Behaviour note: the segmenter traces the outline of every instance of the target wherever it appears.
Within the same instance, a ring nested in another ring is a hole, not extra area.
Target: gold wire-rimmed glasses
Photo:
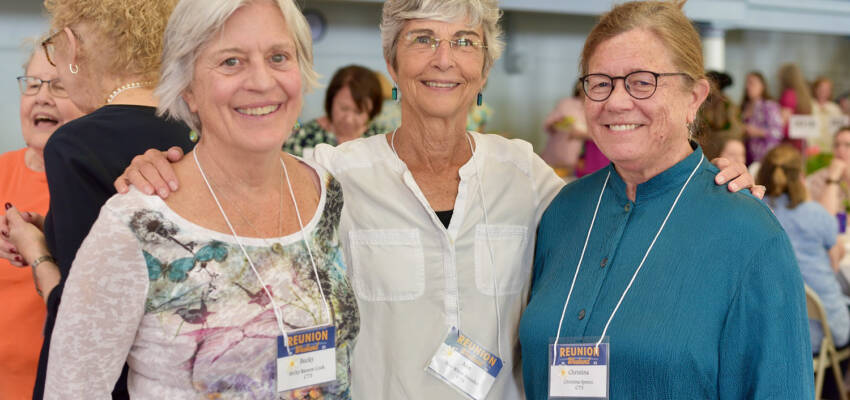
[[[628,94],[634,98],[640,100],[649,98],[655,93],[659,77],[679,75],[689,77],[688,74],[679,72],[667,73],[658,73],[650,71],[640,70],[629,73],[624,76],[611,76],[599,73],[589,74],[579,78],[582,82],[584,91],[589,100],[600,102],[605,100],[610,96],[614,89],[614,81],[620,79],[624,81],[625,88]]]
[[[473,53],[487,48],[485,42],[481,41],[476,41],[467,37],[459,37],[455,39],[444,39],[436,38],[429,33],[418,31],[410,31],[405,36],[408,48],[419,51],[429,50],[435,53],[441,42],[447,42],[452,50],[456,50],[462,53]]]
[[[19,89],[22,95],[28,95],[26,96],[36,95],[44,84],[47,84],[50,94],[56,97],[63,98],[68,98],[68,93],[58,78],[49,80],[43,80],[37,77],[31,76],[19,76],[17,78]]]

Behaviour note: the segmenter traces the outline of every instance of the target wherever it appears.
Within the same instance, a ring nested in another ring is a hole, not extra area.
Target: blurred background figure
[[[803,166],[801,152],[786,143],[771,150],[761,162],[762,166],[756,180],[757,184],[767,186],[765,201],[771,208],[790,239],[804,282],[818,294],[826,311],[828,323],[837,347],[844,347],[850,340],[850,312],[848,308],[849,299],[842,293],[841,286],[836,275],[837,263],[830,260],[830,249],[841,246],[837,244],[838,226],[837,220],[818,203],[809,200],[803,178]],[[819,348],[823,335],[820,323],[810,322],[810,336],[813,350]],[[823,388],[834,388],[835,384],[825,384]]]
[[[82,115],[78,108],[68,99],[68,94],[58,78],[55,68],[49,64],[37,42],[33,42],[30,58],[24,65],[24,75],[17,78],[21,95],[20,100],[20,115],[21,131],[27,147],[0,155],[0,201],[17,205],[20,210],[42,215],[46,214],[49,204],[49,195],[44,168],[43,149],[48,139],[59,126]],[[6,240],[8,233],[4,208],[0,213],[0,253],[3,257],[0,261],[0,297],[4,304],[0,312],[0,326],[2,330],[0,337],[0,399],[22,399],[31,397],[35,378],[45,316],[44,301],[34,289],[33,277],[28,269],[12,268],[8,259],[17,260],[15,266],[23,266],[23,260]]]
[[[838,105],[844,115],[850,116],[850,92],[845,92],[836,99]]]
[[[699,132],[694,134],[702,147],[706,155],[710,159],[717,157],[723,150],[723,146],[731,139],[740,139],[742,135],[742,129],[737,106],[725,95],[724,90],[733,84],[731,76],[723,72],[709,71],[705,74],[712,86],[708,97],[700,110],[700,124],[697,125]]]
[[[373,71],[359,65],[349,65],[338,70],[332,78],[326,92],[324,104],[326,115],[307,122],[294,132],[284,144],[283,150],[297,156],[311,157],[313,149],[318,144],[325,143],[335,146],[341,143],[362,137],[368,137],[382,132],[376,129],[376,125],[370,123],[381,111],[383,100],[381,83]]]
[[[812,104],[812,113],[820,121],[820,136],[809,140],[808,145],[816,148],[817,152],[826,153],[832,152],[832,148],[833,134],[830,121],[832,117],[839,117],[843,114],[838,104],[832,101],[833,91],[833,84],[832,80],[824,76],[819,76],[812,85],[812,90],[815,101]]]
[[[745,146],[743,142],[739,139],[733,138],[729,138],[723,142],[719,156],[727,159],[733,162],[736,162],[744,164],[746,160],[746,155]]]
[[[747,74],[744,93],[741,105],[741,119],[744,125],[744,134],[746,138],[747,164],[759,161],[766,155],[769,150],[781,142],[783,138],[783,121],[779,104],[771,99],[763,74],[757,71],[753,71]]]
[[[165,149],[177,145],[190,150],[189,129],[182,123],[156,116],[156,101],[152,89],[158,77],[162,50],[162,33],[176,0],[50,0],[45,2],[53,33],[41,43],[48,62],[53,65],[72,102],[87,115],[67,123],[56,131],[44,148],[45,171],[49,182],[50,206],[43,225],[27,223],[18,215],[17,206],[7,210],[10,240],[25,262],[34,266],[37,287],[47,299],[47,314],[38,372],[33,395],[35,400],[42,399],[50,341],[64,286],[76,253],[107,199],[116,193],[112,183],[135,155],[151,148]],[[126,379],[120,378],[114,395],[127,399]],[[42,274],[60,275],[61,279],[42,279]]]
[[[781,66],[778,72],[780,84],[780,96],[779,103],[783,120],[784,128],[784,139],[803,153],[805,146],[805,139],[789,138],[789,123],[792,115],[812,115],[812,98],[809,86],[806,82],[804,77],[798,66],[793,63],[786,63]]]
[[[544,122],[544,129],[548,135],[546,146],[540,154],[544,161],[555,169],[559,176],[563,177],[572,176],[579,178],[596,171],[607,165],[609,162],[589,136],[584,113],[584,93],[581,81],[577,81],[573,89],[572,97],[562,99],[550,113]]]
[[[820,169],[810,175],[807,180],[809,190],[813,199],[817,201],[830,213],[834,215],[841,213],[846,213],[850,205],[850,174],[847,167],[850,162],[850,126],[846,126],[839,129],[833,137],[833,156],[828,167]]]

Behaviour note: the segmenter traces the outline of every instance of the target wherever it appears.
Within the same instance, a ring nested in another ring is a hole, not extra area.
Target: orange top
[[[42,332],[46,311],[43,300],[36,293],[30,269],[14,267],[4,259],[0,259],[0,308],[0,399],[31,399],[33,390],[39,354],[43,340]],[[11,203],[20,210],[34,212],[44,215],[49,208],[49,194],[45,173],[32,171],[25,164],[26,148],[0,155],[0,204]],[[0,207],[0,214],[5,214],[5,207]]]

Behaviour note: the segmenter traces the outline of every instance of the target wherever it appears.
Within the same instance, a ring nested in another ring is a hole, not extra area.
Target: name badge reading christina
[[[469,399],[478,400],[484,399],[492,387],[503,365],[502,360],[479,344],[463,334],[457,328],[452,327],[432,358],[426,370],[448,384]]]
[[[549,347],[549,399],[565,398],[576,399],[608,399],[609,357],[609,343],[600,343],[597,348],[595,343],[583,343],[571,344],[558,344],[554,355],[551,343]]]
[[[288,333],[289,348],[285,347],[283,336],[277,336],[277,388],[278,392],[288,391],[305,387],[322,385],[334,381],[336,377],[335,332],[335,326],[323,326]]]

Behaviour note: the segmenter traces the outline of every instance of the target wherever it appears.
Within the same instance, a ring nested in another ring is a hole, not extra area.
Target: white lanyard
[[[287,349],[290,353],[288,336],[283,323],[283,318],[277,305],[265,282],[257,270],[251,258],[243,245],[217,197],[197,157],[199,146],[196,146],[193,152],[193,157],[197,167],[208,189],[219,209],[234,239],[237,243],[250,266],[262,286],[272,305],[274,314],[279,328],[282,332]],[[284,172],[299,224],[302,239],[308,251],[318,287],[322,298],[328,320],[332,324],[331,316],[328,303],[325,297],[311,248],[307,239],[303,223],[285,163],[280,159],[281,164]]]
[[[493,269],[493,293],[496,311],[497,337],[497,351],[500,359],[504,359],[501,352],[501,321],[498,291],[495,265],[494,261],[495,259],[491,243],[489,229],[489,222],[481,175],[477,162],[475,150],[469,133],[465,133],[472,155],[472,159],[476,172],[476,177],[478,182],[479,194],[481,198],[481,205],[484,217],[485,227],[485,232],[491,268]],[[394,145],[394,141],[398,128],[392,132],[391,143],[391,147],[396,156],[401,160],[397,153]],[[458,314],[458,326],[461,317]],[[460,325],[456,328],[460,329]]]
[[[700,166],[705,156],[701,155],[700,161],[695,167],[678,193],[671,207],[643,257],[638,267],[634,273],[629,283],[619,299],[612,313],[608,319],[601,335],[595,346],[598,347],[603,340],[611,322],[622,302],[632,285],[665,225],[676,206],[683,192]],[[585,253],[602,198],[611,174],[609,170],[600,193],[594,213],[576,269],[562,312],[553,348],[553,366],[554,362],[557,358],[556,350],[560,336],[561,328],[565,314]]]

